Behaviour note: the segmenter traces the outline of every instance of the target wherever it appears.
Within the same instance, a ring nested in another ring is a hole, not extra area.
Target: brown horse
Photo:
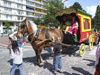
[[[47,41],[45,35],[46,37],[46,32],[48,31],[43,30],[40,28],[38,28],[36,24],[30,21],[27,21],[26,19],[22,21],[19,26],[17,36],[18,37],[22,38],[24,35],[25,34],[27,34],[29,36],[30,40],[32,46],[35,51],[37,59],[37,64],[42,65],[43,65],[44,62],[43,61],[41,55],[42,50],[45,46],[45,48],[53,46],[51,39],[54,37],[54,39],[58,37],[60,37],[62,41],[61,42],[63,41],[63,35],[62,31],[61,31],[58,29],[54,29],[48,30],[49,37]]]

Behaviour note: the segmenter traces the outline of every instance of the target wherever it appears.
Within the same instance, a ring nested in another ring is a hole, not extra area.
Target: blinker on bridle
[[[20,33],[24,35],[24,30],[26,26],[28,31],[28,28],[26,24],[27,23],[21,22],[22,23],[21,28],[22,29],[23,27],[23,30],[18,32],[20,32]]]

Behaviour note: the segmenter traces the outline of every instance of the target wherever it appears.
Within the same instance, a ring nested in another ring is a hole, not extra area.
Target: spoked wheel
[[[91,51],[93,47],[93,40],[92,35],[90,35],[89,40],[89,47]]]
[[[80,56],[83,57],[84,56],[86,51],[86,47],[85,44],[81,44],[80,49]]]

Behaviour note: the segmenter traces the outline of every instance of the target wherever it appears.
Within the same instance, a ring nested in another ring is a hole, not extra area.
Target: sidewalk
[[[7,37],[0,37],[0,46],[5,46],[6,48],[9,43],[9,38]],[[31,47],[31,44],[29,43],[25,43],[25,47]]]

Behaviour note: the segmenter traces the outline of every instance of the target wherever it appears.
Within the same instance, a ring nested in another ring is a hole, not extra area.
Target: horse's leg
[[[41,46],[38,50],[38,61],[39,65],[43,65],[44,63],[43,58],[42,60],[41,53],[43,48]]]
[[[36,57],[37,59],[36,60],[37,62],[34,64],[40,64],[38,62],[38,52],[39,51],[35,50]]]

